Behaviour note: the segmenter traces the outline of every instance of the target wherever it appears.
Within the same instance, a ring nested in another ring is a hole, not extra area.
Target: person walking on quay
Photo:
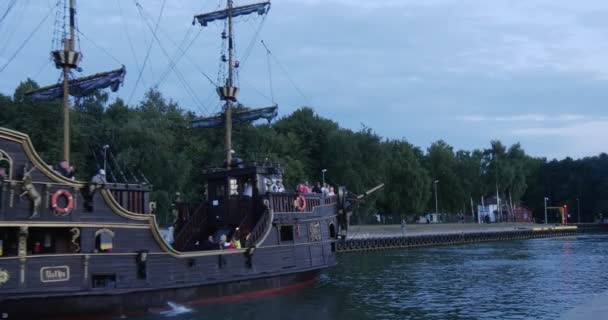
[[[402,218],[401,223],[401,231],[402,235],[405,235],[405,231],[406,223],[405,218]]]

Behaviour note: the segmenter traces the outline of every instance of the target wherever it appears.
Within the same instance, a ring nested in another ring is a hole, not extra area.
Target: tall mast
[[[25,95],[36,101],[54,101],[62,97],[63,107],[63,160],[70,161],[70,95],[77,97],[83,97],[91,94],[96,90],[110,87],[112,91],[117,91],[124,79],[126,73],[126,69],[123,65],[122,68],[89,76],[73,79],[70,82],[70,69],[77,69],[82,56],[80,52],[76,51],[77,44],[76,25],[76,0],[62,0],[57,2],[67,9],[66,5],[69,1],[69,30],[63,28],[61,38],[62,39],[54,38],[58,42],[54,42],[54,51],[51,52],[56,68],[62,70],[63,77],[63,81],[59,83],[34,90],[26,92]],[[66,14],[62,18],[63,23],[58,21],[55,23],[66,25],[64,21]]]
[[[226,81],[226,88],[233,88],[233,25],[232,16],[233,4],[233,0],[227,0],[228,20],[228,77]],[[225,123],[225,138],[226,158],[227,168],[230,169],[232,160],[232,143],[231,139],[232,135],[232,100],[227,98],[225,106],[225,114],[226,118]]]
[[[239,64],[235,56],[233,19],[237,17],[254,14],[265,15],[270,8],[270,1],[268,0],[252,4],[239,6],[234,7],[234,0],[227,0],[227,4],[226,8],[212,12],[195,15],[193,25],[197,20],[201,26],[205,27],[211,22],[219,20],[226,20],[228,29],[227,35],[225,29],[222,33],[222,41],[228,40],[227,59],[225,52],[222,52],[222,63],[227,63],[228,65],[226,78],[220,80],[225,83],[220,83],[216,89],[221,100],[225,101],[224,108],[224,115],[195,121],[193,125],[199,127],[219,127],[223,124],[225,128],[225,141],[226,167],[230,169],[232,161],[232,126],[233,122],[253,121],[262,118],[269,120],[277,116],[277,106],[262,109],[240,112],[233,114],[233,107],[240,89],[235,86],[235,70]]]
[[[52,52],[55,62],[55,64],[63,69],[63,151],[63,160],[70,161],[70,103],[69,98],[70,94],[69,89],[69,77],[70,69],[77,68],[80,60],[80,53],[75,51],[75,44],[76,40],[75,31],[75,21],[76,9],[75,0],[69,0],[69,23],[70,27],[69,38],[64,38],[63,41],[64,46],[62,51],[58,50]]]

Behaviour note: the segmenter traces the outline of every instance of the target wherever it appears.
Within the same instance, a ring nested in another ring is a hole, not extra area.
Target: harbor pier
[[[495,241],[518,240],[540,238],[570,236],[588,232],[599,232],[608,230],[608,226],[601,224],[578,224],[564,226],[560,225],[528,224],[504,223],[506,224],[445,224],[407,225],[402,230],[400,225],[373,225],[351,226],[348,237],[337,243],[337,251],[342,252],[362,252],[366,251],[411,248],[428,246],[451,245],[484,242]]]

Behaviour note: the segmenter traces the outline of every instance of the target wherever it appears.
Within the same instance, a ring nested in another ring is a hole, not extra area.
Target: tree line
[[[310,107],[303,107],[269,124],[241,124],[234,127],[233,146],[239,157],[247,161],[267,159],[285,164],[285,185],[293,187],[303,181],[315,182],[321,180],[321,170],[326,169],[326,181],[334,185],[346,185],[350,191],[359,194],[383,182],[386,186],[359,207],[358,215],[361,219],[378,212],[395,217],[395,221],[435,211],[435,183],[439,211],[443,213],[462,213],[470,216],[472,202],[475,209],[483,197],[499,194],[507,203],[524,205],[532,209],[538,222],[544,218],[544,198],[548,196],[550,205],[569,205],[571,213],[577,215],[580,203],[581,220],[590,222],[608,208],[608,155],[603,153],[598,156],[579,159],[549,160],[528,156],[519,144],[507,145],[492,140],[486,149],[457,150],[442,140],[433,143],[425,150],[402,139],[388,139],[380,137],[370,128],[364,127],[357,131],[342,128],[334,121],[319,116]],[[152,199],[157,202],[161,221],[168,222],[169,207],[178,191],[186,201],[199,201],[202,193],[201,172],[204,167],[221,164],[223,160],[223,129],[192,129],[189,124],[198,117],[152,88],[138,104],[129,107],[121,98],[110,102],[108,94],[100,92],[77,101],[71,111],[72,123],[72,163],[77,169],[77,178],[87,181],[102,165],[98,156],[102,146],[109,145],[115,162],[127,171],[124,176],[146,177],[154,187]],[[59,162],[62,152],[62,109],[59,101],[42,103],[30,101],[24,93],[39,86],[31,79],[21,83],[12,96],[0,95],[0,126],[24,132],[30,136],[36,149],[47,163]]]

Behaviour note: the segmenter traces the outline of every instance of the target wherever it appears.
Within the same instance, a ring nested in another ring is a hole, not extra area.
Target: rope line
[[[13,39],[22,23],[25,19],[23,19],[23,17],[25,10],[29,5],[29,0],[26,0],[23,6],[24,10],[17,11],[17,6],[15,10],[17,12],[15,16],[16,17],[15,19],[17,22],[12,29],[10,27],[7,31],[3,32],[3,33],[8,35],[6,40],[5,40],[1,42],[5,45],[0,49],[0,56],[3,56],[9,48],[9,45]],[[52,8],[49,9],[52,10]]]
[[[268,71],[269,83],[271,98],[272,102],[275,103],[274,96],[273,84],[272,77],[271,63],[270,58],[271,52],[262,39],[261,42],[262,44],[266,50],[267,56],[266,54],[267,60],[267,67]]]
[[[272,56],[275,61],[275,62],[283,72],[287,78],[290,83],[294,88],[304,99],[309,106],[312,106],[311,100],[307,97],[299,87],[294,81],[287,70],[279,61],[275,55],[270,52],[270,50],[269,49],[268,53]]]
[[[207,108],[205,106],[196,95],[195,91],[191,87],[185,80],[185,79],[177,67],[174,68],[175,73],[186,91],[191,97],[195,102],[195,106],[197,104],[208,112]],[[165,56],[170,63],[172,59],[162,44],[156,32],[145,18],[144,13],[144,9],[138,2],[137,4],[139,11],[139,13],[148,28],[151,32],[158,45]]]
[[[181,48],[185,46],[188,42],[187,41],[191,33],[192,29],[193,28],[188,28],[178,47],[176,52],[173,55],[172,61],[171,62],[168,67],[161,75],[158,82],[157,82],[155,86],[158,86],[160,82],[164,81],[168,75],[172,70],[174,65],[178,62],[181,57],[178,55],[180,54],[182,49]]]
[[[104,48],[99,45],[85,34],[80,31],[82,30],[76,29],[78,33],[78,34],[82,35],[85,39],[89,41],[98,49],[99,49],[111,58],[117,63],[122,65],[122,63],[119,59],[114,56],[108,51]]]
[[[135,62],[135,64],[139,73],[143,73],[143,70],[140,64],[136,54],[132,39],[128,30],[126,23],[126,19],[124,18],[124,14],[121,3],[121,0],[116,0],[120,12],[122,23],[123,29],[127,37],[127,39],[129,43],[131,53]],[[142,79],[142,81],[143,85],[147,87],[147,85],[144,79]]]
[[[0,19],[0,23],[4,22],[3,21],[9,13],[14,6],[16,4],[17,0],[13,0],[9,3],[8,7],[5,12]]]
[[[35,28],[22,43],[15,52],[8,60],[0,69],[0,73],[2,73],[6,68],[15,58],[27,44],[33,37],[46,21],[53,11],[51,8],[46,15]]]
[[[140,82],[143,74],[143,70],[144,70],[148,61],[154,42],[152,41],[149,46],[146,53],[142,67],[141,71],[138,75],[136,82],[127,104],[130,104]],[[156,21],[156,24],[152,32],[155,35],[157,31],[165,8],[166,0],[163,0],[160,12],[158,17]],[[140,11],[142,7],[140,3],[136,0],[135,0],[135,4]],[[141,16],[141,11],[140,14]]]
[[[261,22],[259,24],[257,30],[256,30],[252,39],[245,51],[241,63],[242,66],[245,65],[252,52],[255,45],[256,44],[262,29],[266,20],[267,15],[264,15]]]

